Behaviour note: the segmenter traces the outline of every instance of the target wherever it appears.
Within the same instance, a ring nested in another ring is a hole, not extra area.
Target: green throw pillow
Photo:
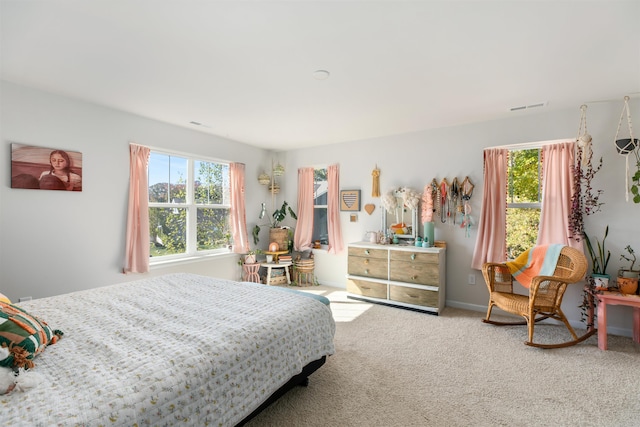
[[[6,348],[9,353],[8,357],[0,361],[0,366],[15,368],[21,368],[28,369],[34,366],[33,359],[44,350],[47,345],[55,343],[64,334],[58,330],[52,330],[47,323],[28,313],[23,309],[13,304],[7,303],[0,301],[0,346]]]

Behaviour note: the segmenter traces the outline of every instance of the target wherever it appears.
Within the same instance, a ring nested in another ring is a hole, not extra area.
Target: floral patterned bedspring
[[[242,283],[189,274],[173,274],[20,303],[22,307],[64,333],[64,337],[36,358],[34,370],[42,376],[42,382],[35,388],[0,396],[0,418],[3,426],[95,426],[198,425],[231,426],[240,421],[311,361],[333,354],[335,325],[329,307],[314,299],[256,284]]]

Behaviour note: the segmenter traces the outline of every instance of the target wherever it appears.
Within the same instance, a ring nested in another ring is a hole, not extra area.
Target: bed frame
[[[266,408],[276,401],[291,389],[297,386],[308,386],[309,382],[309,376],[323,365],[326,361],[326,356],[323,357],[310,363],[304,367],[301,373],[293,377],[279,389],[275,392],[255,410],[239,423],[235,426],[239,427],[243,426]]]

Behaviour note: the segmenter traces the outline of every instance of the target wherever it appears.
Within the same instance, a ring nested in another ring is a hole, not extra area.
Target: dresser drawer
[[[439,253],[428,253],[417,251],[416,252],[412,251],[397,250],[390,252],[390,260],[393,261],[397,260],[402,261],[420,263],[426,263],[439,264]]]
[[[437,291],[433,291],[394,285],[390,285],[389,293],[390,293],[389,297],[390,301],[394,301],[416,305],[431,307],[438,307],[439,299],[439,295]]]
[[[351,259],[351,257],[362,257],[378,259],[384,260],[386,262],[388,258],[388,253],[387,249],[377,249],[357,247],[353,247],[349,246],[348,249],[348,255]]]
[[[417,260],[413,261],[400,261],[394,260],[390,262],[389,277],[392,282],[393,281],[434,286],[439,286],[439,268],[438,264],[419,262]]]
[[[382,259],[354,256],[349,256],[348,261],[348,274],[352,275],[382,279],[388,279],[388,266],[386,258]]]
[[[354,279],[347,279],[347,285],[346,290],[351,293],[364,296],[383,299],[387,299],[387,285],[383,283],[371,282],[362,280]]]

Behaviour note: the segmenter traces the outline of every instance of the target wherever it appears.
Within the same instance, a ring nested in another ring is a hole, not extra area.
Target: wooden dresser
[[[364,242],[348,244],[348,269],[347,292],[349,298],[358,299],[438,314],[445,306],[445,249],[395,245],[381,245]]]

